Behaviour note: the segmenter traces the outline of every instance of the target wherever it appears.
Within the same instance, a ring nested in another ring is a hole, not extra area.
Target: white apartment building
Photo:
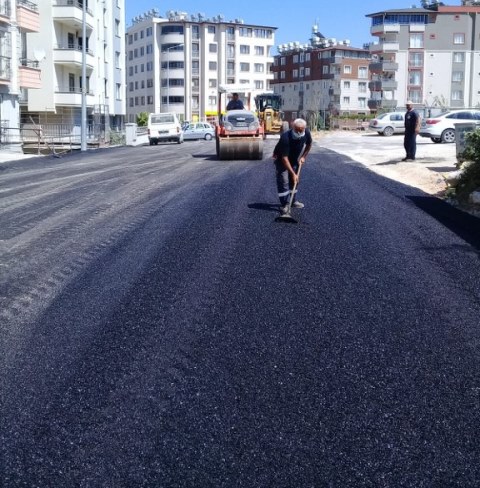
[[[245,24],[242,19],[226,20],[220,15],[208,19],[202,14],[189,15],[183,12],[168,12],[166,17],[160,17],[157,10],[153,9],[143,15],[134,18],[131,26],[127,28],[127,122],[136,122],[137,115],[142,112],[176,112],[182,120],[201,120],[218,115],[218,89],[220,84],[243,84],[257,91],[269,91],[273,76],[270,70],[273,60],[270,52],[274,44],[275,27]],[[223,96],[221,105],[225,106],[225,100]]]
[[[39,32],[31,35],[30,51],[42,59],[39,63],[42,80],[41,87],[36,90],[29,90],[28,98],[21,108],[22,121],[28,122],[31,117],[38,124],[62,124],[73,127],[80,134],[82,108],[82,73],[85,63],[86,77],[85,91],[88,134],[92,137],[92,130],[98,136],[100,132],[103,136],[108,134],[109,129],[123,127],[125,112],[125,19],[124,0],[41,0],[39,4],[40,24]],[[86,53],[85,60],[83,54],[83,45],[84,41]]]
[[[29,89],[38,89],[41,85],[40,70],[38,64],[38,54],[32,46],[31,41],[32,33],[38,32],[40,28],[39,12],[36,0],[0,0],[0,120],[2,128],[19,128],[19,101],[24,99]]]

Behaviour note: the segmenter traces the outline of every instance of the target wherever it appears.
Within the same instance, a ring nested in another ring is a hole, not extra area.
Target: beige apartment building
[[[41,72],[39,66],[39,61],[41,54],[36,48],[32,40],[32,33],[38,33],[40,29],[40,19],[37,1],[29,0],[0,0],[0,122],[2,130],[0,136],[8,133],[9,129],[18,129],[20,122],[20,103],[24,102],[29,92],[40,89],[41,83]]]
[[[368,91],[370,55],[368,49],[353,47],[348,40],[339,41],[334,38],[327,38],[319,32],[317,26],[313,26],[311,42],[304,44],[293,42],[278,46],[279,54],[275,56],[273,69],[274,79],[272,83],[275,92],[282,96],[285,119],[291,121],[300,116],[309,119],[312,112],[328,113],[330,115],[338,115],[355,113],[364,114],[369,113],[368,104],[369,95]]]
[[[109,130],[123,127],[125,115],[125,18],[124,0],[41,0],[38,5],[40,28],[29,38],[28,57],[35,56],[39,59],[39,67],[41,71],[41,85],[34,90],[28,90],[28,96],[21,101],[21,121],[28,123],[31,119],[43,126],[56,125],[62,132],[74,135],[80,134],[82,119],[83,78],[82,74],[84,69],[86,75],[85,98],[88,138],[108,138]],[[85,42],[85,58],[83,55]]]
[[[275,27],[247,24],[241,19],[226,20],[220,15],[209,18],[201,14],[190,15],[184,12],[169,11],[165,17],[161,17],[155,8],[141,16],[135,17],[127,31],[127,122],[136,122],[137,115],[142,112],[175,112],[183,120],[201,120],[216,116],[218,109],[218,87],[223,84],[241,84],[253,91],[270,91],[271,87],[273,58],[270,52],[274,45]],[[226,102],[222,96],[223,107]]]

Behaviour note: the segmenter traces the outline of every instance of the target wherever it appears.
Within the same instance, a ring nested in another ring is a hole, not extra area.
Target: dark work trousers
[[[294,182],[290,174],[283,164],[280,159],[276,159],[274,163],[276,168],[276,179],[278,194],[281,206],[284,206],[288,204],[291,196],[291,192],[294,186]],[[298,165],[292,165],[292,167],[297,174],[298,171]],[[295,195],[293,201],[295,201]]]
[[[417,135],[414,131],[413,133],[405,132],[404,141],[404,146],[406,153],[406,158],[409,159],[415,159],[416,151],[416,137]]]

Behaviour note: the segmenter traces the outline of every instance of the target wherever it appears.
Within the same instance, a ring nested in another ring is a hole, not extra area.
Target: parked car
[[[210,124],[206,122],[199,122],[195,123],[191,123],[184,129],[183,134],[184,140],[192,140],[201,139],[210,140],[215,137],[215,128]]]
[[[457,110],[455,111],[450,111],[435,117],[427,118],[423,119],[421,125],[419,135],[423,137],[428,137],[435,143],[455,143],[455,123],[472,122],[478,121],[480,125],[480,110]]]
[[[378,134],[386,136],[391,136],[395,133],[405,133],[404,117],[404,113],[400,112],[390,112],[382,114],[375,118],[371,120],[369,124],[369,128],[374,130],[378,132]]]
[[[180,123],[176,114],[174,113],[160,113],[156,114],[150,113],[148,120],[148,137],[150,145],[156,144],[163,141],[174,141],[180,144],[183,142],[183,134]]]

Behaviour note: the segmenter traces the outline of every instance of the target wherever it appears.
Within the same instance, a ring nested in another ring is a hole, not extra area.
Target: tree
[[[136,121],[137,119],[137,124],[140,128],[141,127],[147,126],[148,122],[148,116],[149,116],[148,112],[140,112],[137,116]]]

